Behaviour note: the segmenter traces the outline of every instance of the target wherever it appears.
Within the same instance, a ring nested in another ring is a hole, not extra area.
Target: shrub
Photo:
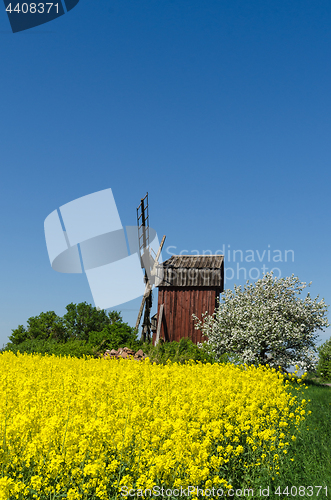
[[[164,364],[169,360],[173,362],[184,363],[189,360],[213,363],[215,359],[213,355],[206,352],[204,348],[200,348],[189,339],[187,338],[183,338],[178,342],[175,341],[171,342],[159,342],[157,346],[145,343],[142,346],[143,352],[147,354],[151,361],[160,364]],[[227,361],[227,357],[223,356],[223,361]]]
[[[323,345],[319,347],[318,352],[319,350],[319,360],[316,371],[319,377],[324,380],[329,381],[331,380],[331,337],[330,339],[326,341]]]
[[[98,332],[91,332],[89,335],[89,343],[94,346],[98,349],[102,349],[103,352],[107,349],[117,349],[120,347],[127,347],[138,350],[140,348],[141,342],[138,341],[136,335],[135,330],[126,323],[121,322],[117,322],[110,325],[105,326],[102,331]]]
[[[7,344],[6,350],[11,351],[16,354],[19,353],[50,355],[63,356],[71,356],[79,358],[83,358],[85,356],[91,356],[95,355],[95,351],[94,347],[85,341],[77,340],[72,340],[65,343],[61,343],[54,340],[32,340],[27,340],[19,344]]]
[[[104,310],[99,310],[85,302],[78,304],[70,304],[66,306],[67,312],[63,317],[58,317],[53,310],[28,319],[26,327],[20,325],[14,330],[9,338],[10,342],[6,345],[4,350],[18,352],[64,355],[79,357],[90,355],[98,356],[98,352],[103,352],[107,349],[117,349],[125,346],[138,349],[141,343],[137,340],[136,330],[123,322],[120,312],[112,311],[107,314]]]
[[[8,337],[11,343],[17,345],[25,341],[32,340],[49,340],[53,339],[57,341],[66,341],[66,333],[63,319],[56,315],[55,311],[49,311],[45,313],[42,312],[39,316],[30,317],[27,322],[28,325],[26,329],[23,325],[19,325],[17,329],[12,330],[12,334]]]

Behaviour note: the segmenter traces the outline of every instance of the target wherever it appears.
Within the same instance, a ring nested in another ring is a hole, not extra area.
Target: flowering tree
[[[196,329],[200,329],[208,339],[204,344],[208,351],[214,354],[217,360],[225,353],[239,357],[241,362],[249,364],[268,364],[272,367],[285,369],[297,364],[301,369],[308,370],[314,369],[318,360],[316,355],[317,349],[315,343],[318,337],[315,332],[329,326],[326,315],[328,307],[322,298],[318,303],[318,297],[312,301],[309,292],[304,300],[297,297],[305,288],[312,284],[301,283],[297,277],[275,278],[272,273],[268,273],[251,285],[247,282],[243,289],[235,284],[234,291],[228,290],[222,293],[221,302],[213,315],[203,314],[201,320],[194,316]]]

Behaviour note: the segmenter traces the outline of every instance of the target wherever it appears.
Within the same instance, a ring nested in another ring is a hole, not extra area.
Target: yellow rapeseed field
[[[280,373],[267,367],[236,366],[231,364],[169,363],[165,366],[129,360],[82,359],[50,356],[5,353],[0,353],[0,419],[1,425],[0,448],[0,500],[15,499],[110,499],[131,488],[143,491],[156,485],[168,487],[181,487],[222,488],[225,497],[236,474],[259,474],[263,471],[275,476],[289,448],[290,439],[295,440],[296,429],[304,418],[306,401],[289,390],[289,384]]]

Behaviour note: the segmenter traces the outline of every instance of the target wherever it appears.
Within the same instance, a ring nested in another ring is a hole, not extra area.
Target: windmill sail
[[[142,335],[141,337],[143,341],[151,341],[151,321],[150,314],[152,306],[152,290],[157,272],[158,263],[161,256],[161,251],[166,237],[164,236],[161,243],[156,250],[150,243],[149,213],[148,196],[148,192],[145,197],[141,199],[141,202],[137,209],[138,242],[141,261],[141,265],[145,272],[144,280],[146,285],[136,323],[136,329],[138,329],[143,312],[145,307],[144,317],[142,327]],[[153,243],[158,242],[157,237],[153,239]]]

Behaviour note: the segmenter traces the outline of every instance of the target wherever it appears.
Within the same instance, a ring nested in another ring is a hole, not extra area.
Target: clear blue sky
[[[248,275],[252,267],[279,267],[282,277],[294,273],[302,281],[313,282],[309,291],[331,303],[330,243],[331,87],[331,5],[330,1],[282,0],[138,0],[80,0],[78,6],[55,21],[24,32],[12,34],[4,6],[0,7],[0,104],[1,226],[0,347],[12,330],[30,317],[52,309],[62,317],[69,302],[94,302],[85,275],[56,273],[50,266],[44,235],[44,219],[56,208],[79,197],[107,188],[112,188],[123,225],[134,225],[140,198],[149,192],[151,226],[157,230],[159,238],[167,234],[163,260],[172,254],[230,250],[254,251],[255,262],[238,262]],[[140,302],[139,298],[119,307],[125,320],[134,325]],[[243,269],[237,278],[232,252],[225,262],[230,277],[234,268],[234,278],[227,280],[226,287],[245,283]],[[271,262],[276,254],[283,261]],[[321,338],[330,338],[330,328]],[[259,262],[256,249],[263,260]]]

